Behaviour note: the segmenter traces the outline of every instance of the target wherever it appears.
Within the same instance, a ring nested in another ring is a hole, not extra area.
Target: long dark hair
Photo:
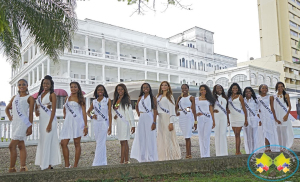
[[[221,86],[223,85],[217,84],[213,87],[213,92],[212,93],[215,99],[218,100],[216,88],[218,87],[216,86],[220,86],[222,90],[222,94],[221,94],[223,98],[225,98],[227,101],[227,96],[226,95],[223,87]]]
[[[208,86],[203,84],[204,85],[200,85],[199,90],[200,92],[201,87],[204,87],[206,91],[206,93],[205,97],[213,107],[216,101],[216,99],[214,98],[210,89]]]
[[[124,90],[124,95],[122,99],[121,98],[121,103],[120,103],[122,108],[125,109],[125,106],[129,107],[131,104],[131,102],[130,97],[128,93],[127,88],[125,85],[126,84],[121,83],[119,84],[115,87],[114,96],[113,106],[115,109],[115,104],[116,104],[119,97],[119,95],[117,91],[117,89],[119,86],[123,88]]]
[[[277,82],[275,88],[276,93],[277,92],[279,84],[282,84],[284,88],[283,91],[283,95],[284,101],[287,105],[288,107],[288,102],[285,96],[286,95],[285,86],[283,82]]]
[[[257,98],[255,93],[253,89],[251,88],[253,87],[246,87],[243,92],[243,98],[247,97],[246,96],[246,90],[249,89],[252,93],[251,97],[254,99],[255,103],[257,103]]]
[[[143,83],[141,86],[139,97],[143,96],[144,95],[143,88],[144,85],[147,84],[149,88],[149,94],[151,102],[151,107],[152,109],[156,109],[155,105],[154,104],[154,98],[153,100],[154,97],[152,91],[152,89],[149,83]]]
[[[168,85],[169,89],[166,94],[166,98],[173,104],[174,104],[173,99],[174,99],[172,90],[169,82],[167,81],[162,81],[159,87],[158,93],[157,96],[158,97],[163,94],[163,92],[161,88],[162,84],[165,83]]]
[[[46,75],[44,78],[44,79],[42,79],[40,87],[38,94],[39,95],[41,95],[44,90],[43,85],[44,80],[46,79],[50,81],[51,85],[50,90],[50,96],[54,91],[54,81],[53,81],[51,76],[50,75]]]
[[[74,81],[70,83],[70,88],[72,84],[76,84],[78,88],[78,90],[77,94],[78,100],[80,102],[78,102],[80,106],[85,106],[85,100],[83,96],[80,84],[77,82]]]
[[[263,86],[266,86],[268,91],[268,86],[265,84],[261,84],[259,87],[259,95],[261,95],[261,90]]]
[[[100,84],[96,86],[98,87],[95,88],[94,94],[94,97],[97,99],[99,97],[97,91],[99,87],[103,87],[104,92],[103,96],[107,98],[108,98],[108,94],[106,88],[105,89],[104,85]]]
[[[242,91],[240,87],[237,83],[232,83],[232,84],[228,90],[228,92],[227,97],[230,98],[232,94],[232,90],[233,86],[237,86],[238,90],[237,94],[242,94]]]

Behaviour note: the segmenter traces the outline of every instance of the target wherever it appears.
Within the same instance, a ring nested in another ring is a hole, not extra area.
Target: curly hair
[[[232,83],[232,84],[228,90],[228,92],[227,97],[230,98],[232,94],[232,88],[235,86],[237,86],[238,90],[237,94],[242,94],[242,91],[240,87],[237,83]]]
[[[205,97],[209,102],[212,106],[214,106],[216,101],[216,99],[214,98],[212,93],[210,89],[207,85],[203,84],[204,85],[200,85],[199,90],[199,92],[201,88],[204,87],[206,91],[206,93]]]
[[[78,90],[77,94],[78,100],[80,102],[78,102],[80,106],[85,106],[85,100],[83,96],[81,87],[79,83],[74,81],[70,83],[70,88],[72,84],[76,84],[78,88]]]
[[[126,85],[122,83],[118,84],[115,88],[114,95],[113,106],[115,109],[115,104],[116,104],[119,97],[119,95],[118,90],[117,92],[118,87],[122,87],[124,90],[124,95],[121,100],[120,104],[123,109],[125,109],[125,106],[128,107],[132,104],[131,103],[130,97],[128,93]]]

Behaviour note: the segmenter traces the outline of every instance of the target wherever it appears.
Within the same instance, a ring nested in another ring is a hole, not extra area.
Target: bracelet
[[[158,123],[155,122],[151,123],[156,125]]]
[[[88,129],[88,126],[86,125],[83,127]]]
[[[93,119],[93,116],[91,114],[90,119]]]
[[[194,121],[194,124],[198,124],[198,121]]]

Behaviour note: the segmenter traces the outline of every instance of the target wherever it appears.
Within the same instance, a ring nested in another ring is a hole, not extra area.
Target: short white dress
[[[65,104],[66,115],[61,132],[60,137],[61,140],[65,139],[69,139],[78,138],[84,136],[83,129],[84,131],[84,121],[82,112],[82,108],[77,102],[73,101],[69,101],[67,100]],[[74,116],[66,106],[67,103],[74,112],[76,115],[76,117],[74,117]]]
[[[135,158],[136,159],[140,162],[148,162],[157,161],[158,159],[157,143],[156,138],[156,130],[151,130],[151,127],[153,123],[153,115],[150,96],[148,95],[145,99],[143,95],[142,97],[138,104],[138,106],[140,114],[139,120],[134,139],[131,151],[131,158]],[[146,110],[146,108],[149,112],[148,114]],[[144,107],[143,105],[144,102]]]
[[[232,99],[232,103],[236,109],[240,110],[241,112],[236,111],[230,103],[228,103],[228,109],[229,107],[230,112],[229,117],[230,121],[230,125],[233,127],[243,127],[245,123],[245,116],[243,112],[242,105],[240,101],[239,97],[237,98],[233,100]],[[229,102],[230,98],[229,98],[228,102]]]
[[[189,96],[181,98],[178,104],[180,116],[179,114],[179,124],[180,128],[182,131],[183,136],[186,138],[191,138],[193,125],[194,123],[194,119],[193,114],[191,109],[192,103],[190,100],[191,96],[190,94]],[[186,108],[190,108],[188,112]]]
[[[18,117],[17,111],[15,105],[16,95],[15,97],[12,104],[12,113],[13,117],[12,124],[12,140],[26,141],[26,132],[28,127],[25,124],[19,116]],[[27,117],[29,117],[28,113],[29,109],[28,98],[31,96],[29,95],[22,97],[19,98],[19,107],[22,113],[23,114]]]

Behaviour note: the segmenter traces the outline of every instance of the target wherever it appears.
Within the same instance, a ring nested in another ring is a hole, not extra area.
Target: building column
[[[85,39],[85,47],[86,55],[90,55],[89,54],[88,48],[89,50],[88,45],[88,36],[86,34]]]
[[[102,38],[102,55],[105,59],[105,40],[106,39]]]
[[[70,73],[70,68],[71,64],[70,66],[70,60],[68,60],[67,63],[67,70],[68,78],[71,78]]]
[[[11,78],[12,80],[14,75],[13,72],[13,67],[11,67]]]
[[[157,71],[157,81],[159,81],[159,73]]]
[[[36,83],[35,78],[35,72],[33,68],[32,73],[32,84],[34,85]]]
[[[35,45],[33,45],[32,48],[32,56],[34,59],[35,55]]]
[[[170,56],[168,52],[167,54],[167,59],[168,69],[170,69]]]
[[[14,87],[15,86],[11,85],[11,97],[15,96],[14,95]]]
[[[168,74],[168,81],[170,84],[170,74]]]
[[[85,68],[85,74],[86,74],[85,78],[86,80],[86,84],[89,84],[88,71],[88,63],[86,61]]]
[[[120,62],[120,42],[117,42],[117,58]]]
[[[31,76],[29,71],[28,74],[28,86],[31,86]]]
[[[43,79],[45,77],[44,72],[44,61],[42,64],[42,75],[41,75]]]
[[[145,80],[147,80],[147,71],[145,71]]]
[[[27,51],[28,53],[28,63],[31,62],[31,47],[29,47]]]
[[[102,65],[102,81],[104,85],[106,81],[105,74],[105,65]]]
[[[145,65],[147,65],[147,48],[144,48],[144,55]]]
[[[118,67],[118,78],[117,76],[118,81],[116,82],[120,82],[120,67]]]
[[[47,75],[50,75],[50,61],[51,60],[47,59]]]
[[[37,82],[41,81],[40,80],[39,73],[39,66],[37,66]]]
[[[24,55],[22,55],[21,60],[21,69],[24,65]]]
[[[159,67],[159,55],[157,50],[156,52],[156,57],[157,67]]]

